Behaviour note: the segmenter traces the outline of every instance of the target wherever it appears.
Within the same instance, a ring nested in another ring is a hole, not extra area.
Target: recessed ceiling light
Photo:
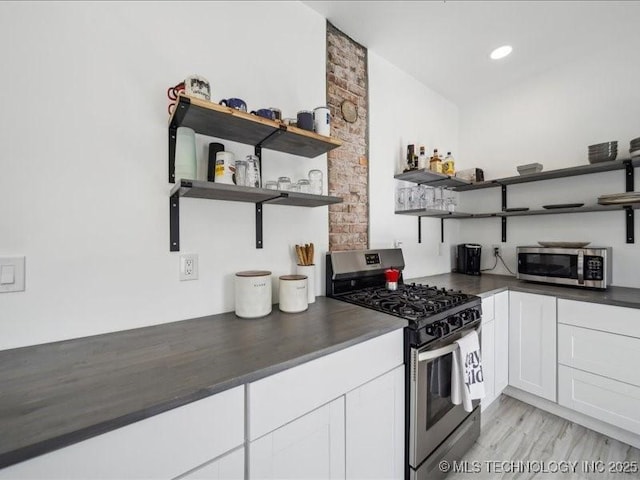
[[[512,51],[512,47],[509,45],[505,45],[500,47],[499,47],[492,51],[490,55],[490,59],[496,60],[501,59],[509,55]]]

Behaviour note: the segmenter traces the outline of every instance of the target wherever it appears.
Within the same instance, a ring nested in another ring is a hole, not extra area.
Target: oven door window
[[[426,429],[428,430],[452,409],[456,407],[451,403],[451,384],[452,362],[452,355],[451,353],[435,359],[427,363],[427,392],[426,399],[427,403],[426,414]]]
[[[520,253],[518,259],[518,272],[524,274],[559,278],[578,279],[578,259],[577,255],[558,254],[544,254]]]

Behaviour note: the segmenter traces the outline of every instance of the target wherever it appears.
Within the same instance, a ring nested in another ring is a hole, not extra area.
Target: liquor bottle
[[[429,165],[429,169],[433,172],[438,173],[442,173],[443,171],[442,164],[442,160],[438,154],[438,150],[434,148],[434,152],[433,155],[430,160]]]
[[[447,156],[445,158],[443,165],[443,173],[447,175],[452,176],[455,174],[455,162],[453,157],[451,154],[451,152],[447,152]]]
[[[420,148],[420,153],[418,159],[418,169],[426,169],[428,165],[427,164],[427,158],[425,152],[425,146],[421,145]]]

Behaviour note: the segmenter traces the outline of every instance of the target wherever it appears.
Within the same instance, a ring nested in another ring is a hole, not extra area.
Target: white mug
[[[330,136],[330,113],[329,108],[325,107],[318,107],[313,110],[314,129],[319,135]]]
[[[185,93],[190,96],[191,96],[205,100],[210,101],[211,96],[210,85],[209,81],[205,78],[201,76],[197,75],[191,75],[186,78],[184,82],[185,89]]]

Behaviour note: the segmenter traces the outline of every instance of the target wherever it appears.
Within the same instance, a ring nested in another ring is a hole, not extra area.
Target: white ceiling
[[[541,1],[537,2],[453,1],[305,1],[304,3],[323,15],[338,28],[356,40],[452,101],[460,105],[482,96],[508,87],[559,65],[590,54],[596,50],[626,46],[632,41],[640,49],[640,1],[627,2],[611,1]],[[498,61],[490,60],[488,56],[492,49],[505,44],[511,44],[514,50],[510,56]]]

